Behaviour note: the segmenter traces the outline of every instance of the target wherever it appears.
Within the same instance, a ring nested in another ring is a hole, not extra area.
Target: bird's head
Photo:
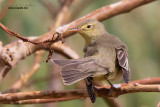
[[[104,25],[100,22],[94,19],[89,19],[84,21],[83,21],[75,28],[68,30],[71,31],[75,31],[79,33],[83,36],[87,43],[88,44],[92,43],[97,37],[102,36],[105,32],[106,34],[106,31]]]

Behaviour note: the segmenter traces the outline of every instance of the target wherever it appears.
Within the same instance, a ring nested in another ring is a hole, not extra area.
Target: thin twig
[[[10,35],[18,38],[24,41],[25,42],[29,42],[33,44],[37,45],[38,43],[28,39],[27,37],[24,37],[12,31],[1,23],[0,22],[0,27],[6,32]]]
[[[63,3],[61,11],[59,12],[56,18],[56,20],[54,24],[54,25],[51,30],[53,30],[58,27],[64,23],[66,23],[64,22],[69,20],[65,20],[65,17],[69,11],[69,6],[71,5],[72,1],[73,0],[66,0],[68,1],[64,1],[64,3]],[[56,32],[54,33],[52,38],[44,41],[41,43],[46,43],[44,42],[48,43],[49,41],[49,54],[46,60],[44,61],[47,62],[48,62],[52,56],[53,50],[51,47],[52,43],[54,43],[59,40],[59,36],[62,41],[63,44],[65,41],[63,38],[61,33]],[[56,33],[57,35],[55,38]],[[39,44],[42,42],[37,43]]]

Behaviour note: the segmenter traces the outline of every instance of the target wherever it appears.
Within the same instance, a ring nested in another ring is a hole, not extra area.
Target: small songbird
[[[94,19],[89,19],[82,22],[75,28],[70,30],[71,31],[77,31],[85,40],[85,48],[84,46],[85,58],[66,60],[62,60],[52,59],[52,61],[56,64],[61,67],[61,74],[63,81],[65,85],[70,85],[84,79],[86,80],[86,87],[90,98],[92,103],[94,103],[96,99],[96,96],[94,90],[95,90],[94,86],[93,81],[98,81],[107,80],[108,82],[111,86],[111,88],[114,88],[110,81],[112,81],[118,79],[118,78],[123,76],[123,79],[125,83],[129,83],[131,75],[130,72],[130,68],[128,62],[127,46],[116,37],[108,33],[105,29],[104,25],[100,22]]]

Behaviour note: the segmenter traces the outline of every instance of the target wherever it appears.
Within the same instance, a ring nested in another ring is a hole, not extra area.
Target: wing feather
[[[123,78],[125,82],[125,83],[129,83],[131,75],[130,69],[128,61],[128,55],[126,51],[125,50],[121,48],[122,49],[118,49],[116,50],[118,62],[119,64],[122,68],[123,74]]]

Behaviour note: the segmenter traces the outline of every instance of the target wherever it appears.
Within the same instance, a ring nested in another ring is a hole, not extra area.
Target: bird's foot
[[[112,83],[108,80],[107,75],[104,76],[104,77],[110,85],[111,87],[109,91],[108,96],[110,96],[112,92],[112,90],[116,89],[116,87],[114,87]]]
[[[94,90],[96,90],[101,89],[99,87],[95,86],[93,86]]]
[[[114,84],[111,84],[111,88],[109,90],[108,96],[111,96],[112,90],[115,90],[117,88],[112,85]]]

